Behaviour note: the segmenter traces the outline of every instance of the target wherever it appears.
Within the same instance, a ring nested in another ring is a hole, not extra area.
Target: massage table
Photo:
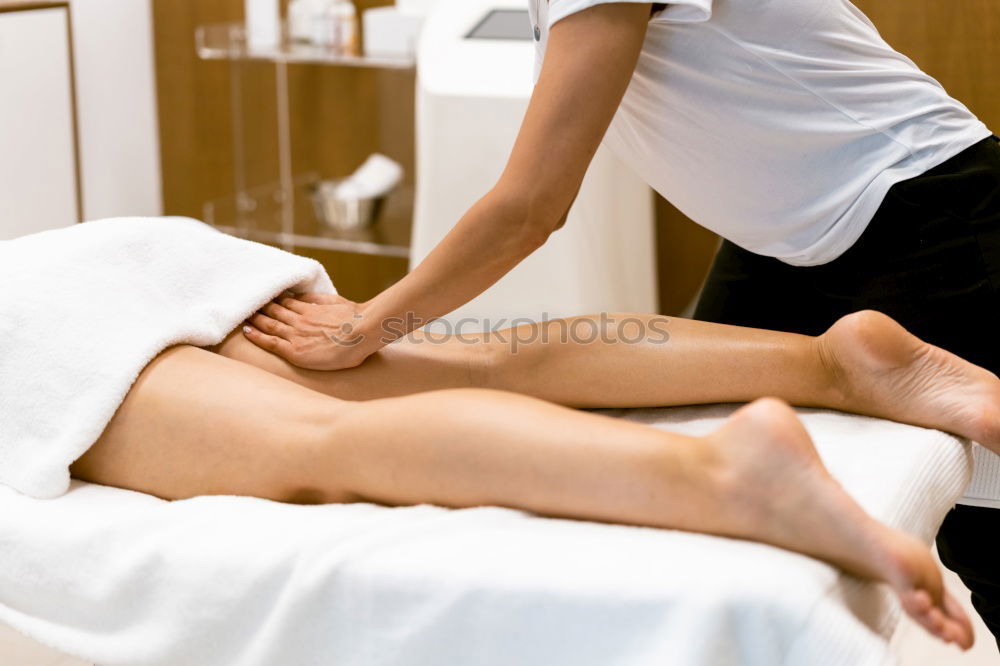
[[[371,505],[292,506],[253,498],[204,497],[170,503],[143,494],[74,481],[67,495],[39,501],[0,486],[0,621],[44,644],[98,665],[229,666],[361,666],[742,665],[863,666],[895,663],[888,642],[901,612],[888,588],[855,579],[820,561],[762,544],[675,531],[546,518],[495,506],[453,510],[428,505],[394,508]],[[968,484],[971,466],[970,444],[937,431],[821,410],[798,410],[831,472],[874,517],[930,542],[943,517]],[[603,411],[607,414],[677,432],[700,434],[715,428],[735,407],[718,405],[692,408]]]

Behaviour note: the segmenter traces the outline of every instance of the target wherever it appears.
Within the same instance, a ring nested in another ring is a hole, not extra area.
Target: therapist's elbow
[[[503,201],[502,205],[506,212],[507,226],[511,231],[511,239],[526,255],[544,245],[553,233],[564,226],[569,211],[561,211],[549,202],[521,194],[497,192],[497,197]]]
[[[568,216],[568,210],[561,213],[541,213],[534,217],[529,216],[526,226],[527,241],[531,246],[532,251],[541,247],[548,241],[551,235],[565,226]]]
[[[560,216],[557,221],[552,231],[557,231],[565,226],[569,214],[569,210],[568,210]]]
[[[527,253],[533,252],[543,246],[549,239],[552,233],[558,229],[559,224],[552,224],[546,219],[540,220],[530,220],[521,225],[519,242]]]

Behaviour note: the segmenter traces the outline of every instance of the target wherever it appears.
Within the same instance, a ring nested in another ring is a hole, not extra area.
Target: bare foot
[[[810,438],[793,410],[777,399],[762,399],[742,408],[707,438],[722,462],[723,495],[730,523],[718,531],[732,536],[765,542],[827,561],[854,575],[892,585],[906,612],[932,634],[967,650],[973,643],[972,623],[944,589],[940,572],[927,547],[914,537],[874,521],[826,471]]]
[[[816,341],[827,366],[837,378],[845,400],[845,409],[852,411],[946,431],[968,438],[1000,453],[1000,380],[996,375],[949,352],[922,341],[886,315],[873,311],[863,311],[842,317]]]

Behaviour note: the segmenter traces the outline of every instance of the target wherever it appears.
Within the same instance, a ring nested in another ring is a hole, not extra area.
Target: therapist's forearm
[[[450,232],[414,270],[397,283],[364,305],[365,326],[369,333],[379,337],[381,346],[457,308],[482,293],[541,245],[555,227],[555,223],[547,218],[556,216],[533,210],[529,199],[497,187],[473,205]]]
[[[566,215],[628,86],[644,41],[650,10],[649,3],[602,4],[559,21],[550,32],[545,61],[508,162],[497,186],[470,210],[419,267],[393,287],[361,307],[359,326],[366,333],[364,345],[354,353],[362,357],[397,337],[451,311],[483,292],[541,244]],[[387,336],[383,330],[388,326],[402,326]]]

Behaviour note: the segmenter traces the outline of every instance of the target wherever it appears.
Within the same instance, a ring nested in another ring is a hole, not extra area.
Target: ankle
[[[759,453],[753,451],[754,447],[759,447],[771,434],[747,428],[744,422],[738,425],[734,434],[730,418],[722,427],[700,438],[701,457],[699,461],[703,485],[731,515],[742,515],[747,519],[757,509],[756,504],[760,498],[761,482],[766,480],[759,477]]]
[[[842,355],[838,353],[836,345],[831,344],[831,338],[828,331],[811,339],[811,354],[817,369],[816,374],[816,388],[822,400],[818,403],[824,407],[846,411],[855,411],[856,401],[848,372]]]
[[[681,446],[663,447],[651,455],[650,464],[643,466],[658,471],[650,486],[661,490],[651,494],[674,509],[681,505],[686,508],[679,513],[684,516],[673,528],[712,533],[728,533],[729,529],[722,519],[733,514],[732,502],[738,498],[737,492],[740,487],[738,475],[724,447],[715,433],[695,437]],[[671,435],[675,445],[677,437],[689,438],[683,435]],[[663,511],[663,507],[656,507],[655,512]]]

